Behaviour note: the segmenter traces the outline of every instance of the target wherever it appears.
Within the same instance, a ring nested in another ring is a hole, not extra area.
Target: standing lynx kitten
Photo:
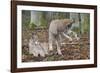
[[[49,28],[49,50],[52,51],[53,49],[53,42],[54,44],[54,41],[57,46],[57,51],[59,55],[62,55],[60,48],[61,41],[60,43],[61,39],[61,35],[65,36],[67,38],[71,41],[72,41],[72,38],[67,34],[73,33],[76,39],[78,40],[80,38],[78,38],[76,33],[72,31],[71,30],[72,25],[74,22],[74,20],[68,19],[57,19],[52,21],[51,22]]]

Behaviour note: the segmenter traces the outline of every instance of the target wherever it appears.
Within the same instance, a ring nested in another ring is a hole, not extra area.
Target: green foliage
[[[41,28],[42,27],[46,27],[47,26],[46,13],[47,12],[40,12],[40,19],[39,20]]]
[[[23,31],[25,31],[29,29],[29,26],[30,20],[26,20],[26,22],[25,20],[23,24],[22,22],[22,27]]]
[[[69,13],[61,12],[53,12],[53,16],[52,14],[53,19],[60,19],[69,18]]]
[[[78,27],[74,27],[72,30],[76,32],[78,35],[80,32],[80,28]]]
[[[23,30],[25,30],[29,29],[30,19],[30,11],[26,10],[22,10],[22,26]]]
[[[41,18],[40,22],[41,22],[40,26],[45,27],[47,26],[47,21],[45,19]]]
[[[30,53],[23,48],[22,50],[22,54],[27,55]]]
[[[68,13],[64,12],[51,12],[41,11],[37,11],[36,15],[37,17],[35,21],[38,21],[36,22],[32,21],[34,22],[31,22],[31,16],[30,11],[23,11],[22,14],[23,12],[22,17],[22,24],[23,24],[22,28],[25,29],[34,30],[35,27],[44,27],[44,28],[48,26],[52,20],[56,19],[60,19],[69,18],[70,17],[70,13],[66,12]],[[89,29],[90,25],[88,24],[90,24],[89,20],[90,22],[90,17],[89,19],[90,15],[86,13],[85,15],[85,13],[81,13],[79,17],[78,18],[80,17],[81,21],[80,22],[80,27],[78,28],[79,27],[75,27],[73,30],[78,33],[82,32],[81,33],[83,34],[89,32],[89,31],[90,27]]]
[[[85,17],[84,26],[84,33],[89,32],[89,26],[90,22],[89,24],[89,18],[87,17]]]
[[[33,22],[29,24],[29,28],[30,30],[34,30],[35,27],[37,27]]]
[[[82,24],[82,30],[83,34],[86,33],[86,34],[89,33],[90,25],[90,21],[89,14],[85,14],[84,17],[84,22]]]

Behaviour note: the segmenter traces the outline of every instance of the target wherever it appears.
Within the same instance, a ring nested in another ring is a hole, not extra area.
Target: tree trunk
[[[39,26],[40,25],[39,22],[40,16],[40,12],[36,11],[31,11],[31,23],[36,24],[34,25]]]

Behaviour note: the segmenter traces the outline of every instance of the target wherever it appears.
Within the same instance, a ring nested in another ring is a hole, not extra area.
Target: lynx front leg
[[[72,38],[68,36],[68,35],[63,32],[63,35],[71,41],[72,41]]]

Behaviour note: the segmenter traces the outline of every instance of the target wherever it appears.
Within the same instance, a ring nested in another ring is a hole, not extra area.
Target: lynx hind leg
[[[57,53],[60,55],[62,55],[62,53],[60,48],[60,44],[57,40],[56,42],[57,46]]]
[[[49,43],[49,51],[52,51],[53,49],[53,42],[51,40]]]

